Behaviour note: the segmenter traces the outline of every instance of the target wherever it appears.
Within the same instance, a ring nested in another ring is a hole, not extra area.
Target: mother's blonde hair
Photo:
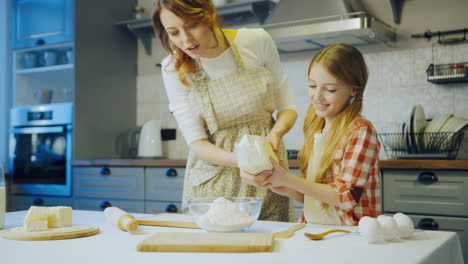
[[[318,183],[326,183],[327,172],[333,161],[334,155],[339,145],[344,141],[352,121],[362,112],[362,98],[368,77],[368,71],[362,54],[355,48],[347,44],[332,44],[326,47],[316,54],[309,65],[308,77],[312,68],[315,65],[319,64],[327,70],[333,76],[354,88],[356,92],[356,96],[336,117],[333,122],[330,130],[326,135],[323,141],[323,154],[320,161],[315,180]],[[314,143],[314,134],[321,132],[325,124],[325,120],[317,115],[314,106],[311,104],[306,115],[303,128],[305,142],[299,154],[302,174],[306,175],[309,163],[309,159],[312,155]]]

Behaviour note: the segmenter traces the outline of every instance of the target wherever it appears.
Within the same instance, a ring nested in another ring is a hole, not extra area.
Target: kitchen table
[[[304,229],[297,231],[295,235],[288,239],[278,239],[274,241],[273,252],[251,253],[183,253],[139,252],[135,249],[138,243],[154,232],[206,232],[201,230],[147,226],[143,226],[135,233],[128,233],[120,230],[106,221],[103,212],[73,210],[73,224],[100,227],[100,233],[93,236],[71,239],[39,241],[19,241],[0,238],[0,263],[26,263],[30,264],[45,263],[50,264],[63,263],[71,264],[76,263],[127,263],[136,263],[140,264],[149,263],[191,264],[204,263],[236,264],[253,263],[361,263],[463,263],[462,253],[460,243],[456,233],[440,231],[417,231],[412,239],[378,244],[368,244],[365,239],[357,233],[343,234],[331,234],[321,241],[312,241],[303,236],[303,232],[318,233],[337,227],[308,224]],[[268,221],[257,221],[247,232],[274,232],[283,230],[294,224]],[[193,221],[189,215],[173,214],[151,215],[147,214],[133,214],[138,219],[166,220],[181,221]],[[27,211],[19,211],[6,213],[4,229],[20,226]],[[339,227],[352,231],[358,231],[358,227]]]

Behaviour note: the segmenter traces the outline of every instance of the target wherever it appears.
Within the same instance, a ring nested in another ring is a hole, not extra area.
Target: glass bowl
[[[251,226],[258,218],[260,214],[263,202],[262,198],[252,197],[222,197],[218,198],[196,198],[189,200],[188,204],[190,213],[194,218],[197,224],[206,231],[215,232],[235,232]]]

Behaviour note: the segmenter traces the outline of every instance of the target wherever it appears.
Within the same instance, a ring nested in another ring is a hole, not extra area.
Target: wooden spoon
[[[290,227],[286,230],[274,233],[273,235],[275,239],[285,239],[290,237],[294,235],[295,231],[297,231],[303,228],[307,224],[303,223],[299,223],[301,224],[297,224]]]
[[[338,232],[351,233],[351,231],[339,229],[334,229],[322,233],[316,234],[304,233],[304,235],[308,238],[312,240],[320,240],[324,238],[327,235],[331,233]]]

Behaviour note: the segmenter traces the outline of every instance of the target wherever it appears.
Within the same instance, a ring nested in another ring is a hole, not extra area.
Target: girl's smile
[[[336,116],[349,104],[350,98],[356,95],[356,91],[351,86],[340,80],[331,74],[320,64],[314,64],[310,70],[309,79],[309,97],[314,106],[318,116],[325,119],[327,123],[331,123]]]

